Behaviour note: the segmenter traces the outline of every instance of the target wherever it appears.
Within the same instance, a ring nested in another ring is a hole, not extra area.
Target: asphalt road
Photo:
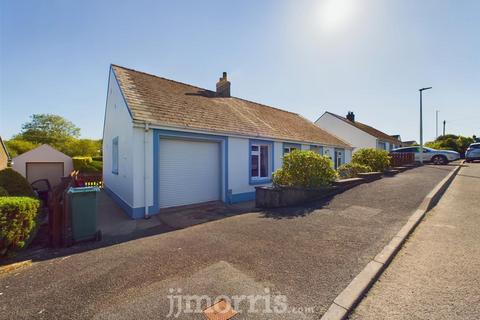
[[[367,184],[361,185],[334,197],[330,202],[318,203],[305,207],[244,214],[184,229],[35,263],[30,267],[0,277],[0,309],[2,318],[15,319],[167,319],[170,308],[171,295],[177,295],[180,288],[182,295],[204,295],[211,299],[223,295],[230,299],[246,294],[247,300],[241,302],[236,309],[243,312],[235,319],[316,319],[325,312],[333,300],[346,286],[398,231],[432,188],[452,170],[453,166],[425,166]],[[178,319],[203,319],[203,315],[196,313],[181,313]],[[256,296],[261,297],[258,304],[249,299]],[[203,308],[209,303],[206,299],[198,304]],[[273,311],[269,303],[279,307]],[[178,311],[175,301],[173,311]],[[187,310],[182,299],[183,311]]]
[[[437,205],[419,226],[391,264],[352,314],[351,319],[480,319],[480,163],[474,163],[462,168]]]

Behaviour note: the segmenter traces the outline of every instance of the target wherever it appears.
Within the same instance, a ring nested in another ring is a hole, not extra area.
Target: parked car
[[[431,162],[435,164],[447,164],[448,162],[456,160],[460,158],[460,154],[458,152],[447,150],[437,150],[427,147],[423,147],[423,162]],[[414,147],[408,147],[398,148],[391,151],[393,153],[414,153],[415,157],[415,161],[420,162],[420,147],[416,146]]]
[[[470,144],[465,154],[465,161],[467,162],[471,162],[475,160],[480,160],[480,142],[476,143],[474,143]]]

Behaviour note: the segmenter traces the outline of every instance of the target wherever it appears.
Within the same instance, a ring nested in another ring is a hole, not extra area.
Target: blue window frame
[[[287,154],[293,151],[294,150],[301,150],[301,144],[287,143],[283,143],[283,155]]]
[[[323,147],[321,146],[315,145],[311,145],[310,148],[310,150],[319,154],[319,155],[323,155]]]
[[[273,159],[274,153],[273,142],[269,141],[257,140],[250,140],[249,145],[249,183],[252,185],[257,184],[261,184],[270,183],[274,166],[273,165]]]
[[[118,175],[119,161],[119,153],[118,136],[112,139],[112,173]]]

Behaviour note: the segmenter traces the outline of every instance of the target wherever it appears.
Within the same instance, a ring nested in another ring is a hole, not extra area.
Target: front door
[[[345,162],[344,157],[344,150],[342,149],[335,149],[335,169],[337,169]]]

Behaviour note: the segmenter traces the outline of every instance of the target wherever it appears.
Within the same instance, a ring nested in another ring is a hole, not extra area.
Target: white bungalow
[[[294,149],[311,150],[330,156],[338,164],[350,161],[352,148],[345,142],[321,129],[299,115],[257,103],[230,96],[230,83],[225,72],[216,85],[216,92],[118,66],[112,65],[110,69],[103,136],[104,176],[105,189],[133,219],[159,213],[164,208],[213,201],[232,203],[253,200],[255,196],[255,186],[270,184],[273,172],[282,165],[283,154]]]
[[[358,148],[375,148],[389,151],[393,149],[401,146],[401,141],[379,130],[355,120],[355,116],[353,112],[349,112],[346,117],[343,117],[330,112],[326,112],[316,120],[315,124],[319,127],[349,143],[353,148],[354,153]]]

